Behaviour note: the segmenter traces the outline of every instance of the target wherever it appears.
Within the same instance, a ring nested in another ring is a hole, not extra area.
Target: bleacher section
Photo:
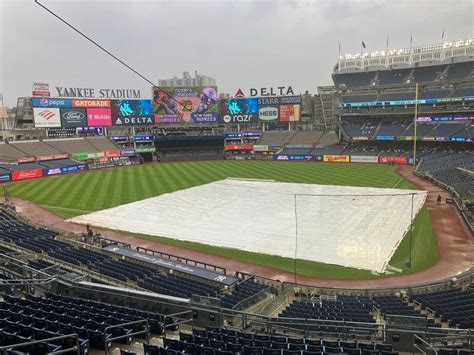
[[[415,99],[415,92],[405,91],[404,92],[400,92],[382,93],[379,95],[377,101],[396,101],[411,100]]]
[[[371,95],[346,95],[342,96],[342,101],[345,103],[367,102],[369,102],[377,101],[377,94],[373,94]]]
[[[45,143],[62,153],[66,153],[71,154],[83,152],[98,152],[96,148],[93,145],[89,144],[89,141],[83,138],[72,138],[68,139],[64,139],[44,140]]]
[[[21,354],[27,353],[39,355],[71,348],[75,345],[74,337],[47,342],[47,339],[74,333],[79,336],[80,354],[88,355],[89,347],[103,350],[112,346],[111,337],[121,337],[120,343],[129,344],[133,338],[130,334],[140,332],[144,334],[162,334],[164,327],[163,316],[156,314],[145,312],[89,301],[48,294],[46,298],[29,295],[22,299],[8,296],[4,296],[4,300],[0,304],[0,323],[1,333],[0,342],[1,346],[25,343],[35,340],[45,340],[45,343],[20,347]],[[106,333],[106,328],[140,320],[147,321],[151,328],[147,329],[145,322],[121,327],[116,327]]]
[[[236,286],[232,294],[226,294],[222,299],[222,306],[229,309],[233,308],[241,302],[259,293],[268,288],[267,286],[254,282],[253,279],[249,279]]]
[[[119,149],[111,140],[106,137],[88,137],[84,138],[58,139],[52,139],[41,141],[15,141],[8,143],[0,143],[0,162],[2,161],[9,162],[16,161],[20,158],[46,156],[62,154],[71,154],[83,152],[93,153],[96,152],[102,152]]]
[[[317,131],[309,131],[299,130],[297,131],[271,131],[263,132],[258,142],[258,145],[267,145],[271,147],[277,146],[294,145],[314,145],[318,144],[323,145],[327,145],[336,144],[338,141],[337,135],[333,132],[327,132],[325,133]]]
[[[464,79],[470,77],[471,74],[474,69],[474,62],[468,62],[464,63],[459,63],[450,65],[445,80],[451,80]]]
[[[371,323],[375,323],[375,319],[369,314],[372,309],[372,300],[367,297],[361,297],[341,296],[334,300],[326,300],[316,301],[315,303],[299,301],[294,301],[285,308],[279,315],[280,318],[296,318],[319,319],[332,319],[345,321]]]
[[[379,86],[398,85],[413,83],[421,83],[436,82],[439,80],[449,81],[447,80],[465,80],[469,78],[474,68],[474,62],[448,64],[401,69],[383,70],[366,72],[352,73],[337,73],[333,74],[333,79],[336,87],[343,88],[352,88],[372,86],[373,83]]]
[[[440,324],[436,324],[432,319],[428,319],[426,315],[422,315],[419,311],[410,306],[398,297],[394,296],[380,296],[373,298],[374,307],[382,314],[385,320],[391,315],[395,315],[407,317],[412,317],[416,318],[418,322],[423,322],[425,327],[440,327]]]
[[[421,67],[417,68],[414,70],[413,75],[410,81],[410,82],[415,83],[419,83],[430,82],[435,81],[435,80],[446,68],[446,66],[442,65],[436,65],[438,66],[433,66]]]
[[[24,156],[42,156],[53,155],[63,153],[59,151],[51,146],[41,141],[14,141],[9,143],[14,146],[19,150],[24,153]]]
[[[90,349],[110,349],[112,345],[131,346],[133,334],[138,332],[143,336],[139,343],[145,342],[144,337],[150,333],[161,336],[167,326],[169,333],[154,345],[142,344],[147,354],[176,354],[180,353],[199,354],[226,354],[230,353],[253,354],[312,354],[326,355],[332,353],[355,355],[397,355],[390,344],[383,343],[380,330],[385,327],[380,320],[388,321],[392,316],[413,317],[422,322],[421,330],[441,328],[441,322],[463,329],[474,326],[474,294],[471,289],[455,290],[415,295],[408,299],[392,296],[328,296],[296,297],[275,317],[266,318],[263,323],[242,325],[246,330],[224,327],[220,324],[204,329],[183,327],[178,335],[176,320],[148,310],[138,310],[77,298],[46,293],[43,298],[28,293],[22,298],[5,295],[0,303],[0,345],[11,345],[36,340],[45,341],[37,344],[18,349],[23,352],[38,355],[57,352],[74,346],[75,342],[73,337],[57,340],[48,339],[67,334],[78,334],[81,354],[87,355]],[[36,252],[39,258],[29,259],[26,265],[37,270],[60,269],[52,262],[55,258],[63,267],[77,266],[84,270],[90,270],[124,282],[131,288],[138,286],[158,293],[190,298],[194,295],[216,297],[221,300],[222,307],[230,309],[272,287],[261,284],[252,277],[240,283],[233,290],[226,290],[215,285],[174,273],[165,273],[158,269],[124,259],[117,259],[90,245],[81,247],[67,239],[60,241],[58,232],[30,224],[12,212],[1,208],[0,213],[0,240]],[[13,280],[16,276],[0,269],[0,280]],[[0,247],[0,251],[12,252],[12,248]],[[271,321],[274,330],[266,329]],[[110,326],[118,326],[109,330],[105,329]],[[53,257],[46,262],[45,257]],[[212,315],[218,310],[213,308]]]
[[[342,121],[341,126],[345,134],[349,139],[361,137],[366,137],[370,139],[376,139],[377,136],[391,136],[395,137],[404,136],[414,136],[414,126],[411,120],[380,120],[352,121],[350,119]],[[467,123],[453,123],[449,122],[441,123],[432,122],[428,123],[417,123],[417,137],[442,137],[447,141],[452,137],[472,137],[474,130],[471,124]]]
[[[86,137],[85,140],[87,142],[93,147],[95,148],[95,151],[99,152],[103,152],[117,149],[117,146],[109,139],[105,137]]]
[[[41,253],[72,266],[82,267],[101,274],[126,283],[134,282],[141,288],[161,294],[186,298],[190,298],[195,295],[218,298],[223,298],[223,305],[233,305],[261,291],[264,286],[248,281],[235,289],[235,293],[229,291],[225,293],[220,285],[203,281],[196,277],[192,279],[181,275],[162,272],[153,267],[135,263],[127,260],[119,260],[98,251],[78,247],[57,239],[58,233],[54,231],[31,225],[18,218],[12,213],[4,209],[0,209],[0,225],[1,229],[0,240],[16,245],[34,252]]]
[[[423,175],[427,176],[445,185],[450,186],[453,190],[457,192],[460,197],[474,196],[474,154],[471,152],[447,152],[445,153],[435,152],[424,156],[422,161],[418,168],[418,172]]]
[[[392,70],[380,71],[378,77],[378,85],[393,85],[406,83],[406,79],[409,75],[411,73],[412,69],[399,69],[397,70]]]
[[[245,332],[238,329],[209,327],[205,329],[193,328],[192,333],[179,332],[179,340],[165,338],[162,346],[144,346],[145,354],[178,354],[182,353],[189,354],[241,354],[264,355],[280,355],[290,354],[294,355],[307,354],[333,354],[338,353],[356,355],[398,355],[398,351],[393,353],[391,344],[352,341],[334,340],[323,338],[296,337],[285,334],[273,334]]]
[[[336,86],[355,87],[369,86],[375,77],[376,72],[370,72],[368,73],[358,73],[336,74],[333,76]]]
[[[2,142],[0,142],[0,161],[11,162],[15,162],[20,158],[25,157],[25,152],[18,150],[15,146],[15,145]]]
[[[268,132],[263,132],[260,139],[258,143],[259,145],[278,146],[284,146],[289,140],[294,133],[295,132],[287,131],[266,131]]]
[[[470,328],[474,328],[474,294],[471,290],[451,289],[453,290],[443,291],[412,296],[410,299],[420,306],[422,310],[427,310],[435,316],[440,318],[442,322],[448,322],[450,326],[456,327],[464,329]]]
[[[380,136],[397,136],[401,135],[402,132],[405,131],[409,124],[409,122],[397,121],[384,121],[382,122],[381,122],[378,128],[375,133],[375,135]]]
[[[466,124],[455,124],[449,123],[447,124],[440,124],[436,127],[431,130],[429,134],[433,137],[450,137],[458,133],[466,128]]]

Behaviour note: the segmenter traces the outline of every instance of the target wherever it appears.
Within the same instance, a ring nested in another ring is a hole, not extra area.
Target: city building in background
[[[182,79],[175,76],[171,79],[158,79],[158,87],[187,87],[208,86],[216,86],[216,81],[214,78],[204,75],[199,74],[196,70],[193,78],[188,71],[184,71]]]

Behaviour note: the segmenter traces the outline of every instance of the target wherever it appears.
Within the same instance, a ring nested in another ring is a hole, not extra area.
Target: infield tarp
[[[376,271],[384,272],[390,259],[409,228],[411,221],[411,202],[413,193],[414,215],[421,209],[426,197],[426,192],[422,191],[285,183],[267,181],[227,179],[174,192],[117,207],[72,218],[73,222],[132,232],[159,236],[217,246],[280,256],[314,261]]]

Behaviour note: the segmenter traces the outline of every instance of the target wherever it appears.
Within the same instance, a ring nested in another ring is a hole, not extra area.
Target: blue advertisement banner
[[[153,141],[155,138],[155,136],[151,135],[152,136],[149,135],[145,136],[134,136],[134,140],[137,141]]]
[[[273,156],[273,160],[286,161],[309,161],[313,160],[313,156],[311,155],[278,155],[278,154]]]
[[[378,136],[377,135],[376,140],[395,140],[395,136]]]
[[[393,101],[369,102],[347,103],[343,103],[342,105],[344,108],[353,107],[381,106],[400,105],[414,105],[416,100],[401,100],[399,101]],[[454,98],[432,99],[422,99],[418,100],[418,104],[432,104],[445,102],[468,101],[474,100],[474,97],[452,97]]]
[[[242,133],[227,133],[223,136],[225,136],[225,138],[240,138],[242,137]]]
[[[72,99],[51,98],[33,98],[33,107],[72,107]]]
[[[8,172],[7,174],[0,174],[0,182],[6,182],[11,181],[11,176]]]
[[[128,140],[128,136],[111,136],[110,139],[114,141],[126,141]]]
[[[79,164],[81,165],[76,165],[64,167],[50,168],[44,169],[44,176],[51,176],[70,173],[87,170],[87,165],[85,164]]]

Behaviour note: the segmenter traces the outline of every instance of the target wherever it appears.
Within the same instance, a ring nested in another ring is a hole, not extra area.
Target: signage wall
[[[61,108],[60,111],[61,122],[61,126],[65,128],[83,127],[87,126],[87,116],[85,108]]]
[[[107,127],[112,125],[112,117],[110,108],[87,108],[86,113],[87,111],[87,126],[90,127]]]
[[[46,107],[48,108],[33,107],[34,119],[34,123],[35,127],[42,128],[46,128],[61,127],[61,123],[60,108],[54,108]]]
[[[190,87],[168,88],[162,88],[154,87],[152,91],[152,109],[154,116],[154,123],[160,124],[181,123],[185,124],[200,123],[218,123],[217,100],[218,96],[217,87],[213,86],[207,86],[205,87]]]
[[[29,179],[41,177],[43,176],[43,169],[34,169],[30,170],[18,171],[13,171],[11,174],[11,179],[14,181]]]

